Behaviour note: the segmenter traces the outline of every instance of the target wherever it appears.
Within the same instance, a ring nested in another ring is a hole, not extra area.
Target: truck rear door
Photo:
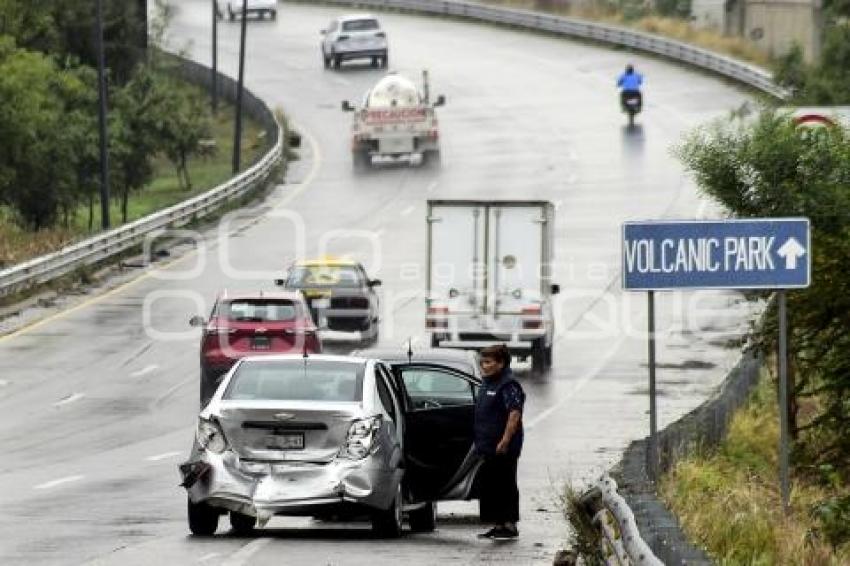
[[[429,222],[430,246],[429,270],[430,296],[432,303],[447,307],[458,327],[463,328],[478,325],[470,324],[472,319],[477,319],[484,311],[486,276],[484,269],[486,253],[485,228],[487,211],[485,206],[432,205],[430,209]]]
[[[518,315],[540,300],[541,278],[541,267],[544,260],[544,229],[546,221],[541,208],[537,206],[502,206],[494,205],[489,208],[488,228],[490,248],[487,259],[487,312],[495,326],[504,327],[509,321],[498,319],[511,315]],[[514,321],[518,320],[516,316],[511,316]]]

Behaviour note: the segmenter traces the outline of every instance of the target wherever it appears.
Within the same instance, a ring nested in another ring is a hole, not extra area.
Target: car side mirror
[[[560,285],[556,284],[552,284],[550,288],[551,292],[552,295],[556,295],[560,293]]]
[[[189,320],[189,325],[192,327],[201,327],[205,325],[206,321],[202,316],[196,315]]]
[[[286,280],[284,279],[275,279],[274,282],[275,285],[280,286],[284,286],[286,282]]]
[[[446,99],[444,95],[439,95],[433,105],[433,107],[435,107],[444,106],[446,103]]]
[[[355,109],[347,100],[346,101],[342,101],[341,108],[343,112],[353,112]]]
[[[382,281],[379,279],[373,279],[368,282],[369,287],[373,287],[380,286],[382,285]]]

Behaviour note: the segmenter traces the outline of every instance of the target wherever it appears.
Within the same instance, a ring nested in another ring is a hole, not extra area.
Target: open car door
[[[475,377],[455,369],[432,363],[407,363],[393,366],[394,376],[405,405],[405,482],[414,501],[431,501],[466,498],[481,461],[473,454],[473,433],[475,397],[479,384]]]

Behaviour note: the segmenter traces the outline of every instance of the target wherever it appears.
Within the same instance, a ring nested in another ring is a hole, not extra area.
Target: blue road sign
[[[711,221],[665,221],[627,222],[623,224],[623,287],[627,290],[703,289],[782,289],[807,287],[810,283],[811,259],[809,220],[804,218],[772,218],[766,219]]]

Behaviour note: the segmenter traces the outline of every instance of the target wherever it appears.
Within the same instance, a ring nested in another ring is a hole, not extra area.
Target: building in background
[[[694,25],[701,28],[717,30],[725,35],[745,38],[768,54],[774,56],[785,54],[795,43],[800,44],[807,62],[813,62],[819,57],[823,22],[822,0],[692,0],[691,14]]]

